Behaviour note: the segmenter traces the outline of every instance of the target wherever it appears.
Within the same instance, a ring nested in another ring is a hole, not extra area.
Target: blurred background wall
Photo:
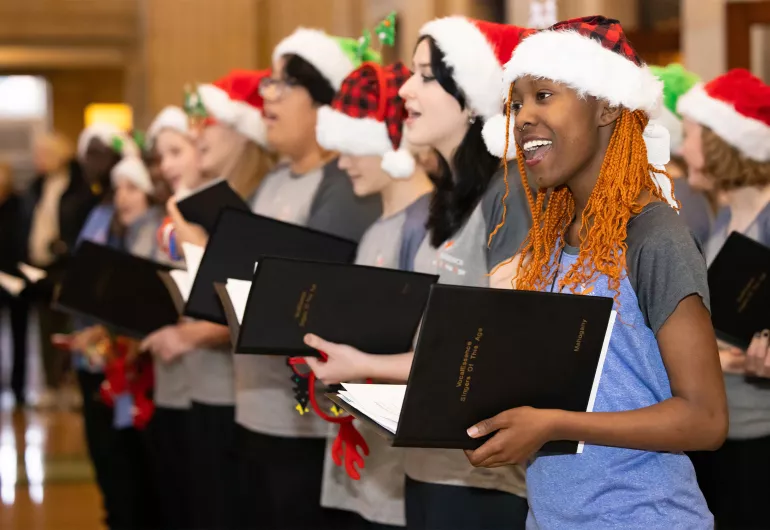
[[[527,23],[531,0],[0,0],[0,75],[29,74],[47,80],[49,92],[48,124],[74,138],[84,126],[85,108],[92,103],[125,103],[132,110],[134,126],[145,127],[155,112],[167,104],[180,103],[184,83],[211,80],[233,68],[261,68],[269,66],[272,47],[298,25],[318,27],[340,35],[358,36],[365,25],[370,27],[391,10],[397,11],[399,22],[397,47],[388,54],[408,61],[420,26],[433,17],[458,14],[523,25]],[[770,71],[770,0],[557,0],[559,19],[599,13],[620,19],[630,32],[632,41],[648,63],[680,61],[705,77],[714,77],[731,66],[749,67],[767,80]]]

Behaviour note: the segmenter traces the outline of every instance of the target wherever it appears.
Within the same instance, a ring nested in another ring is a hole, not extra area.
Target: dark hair
[[[329,80],[324,77],[316,67],[298,55],[292,54],[285,55],[284,77],[307,90],[313,100],[318,106],[331,104],[331,103],[336,92]]]
[[[470,126],[453,156],[450,163],[438,152],[439,172],[430,176],[436,187],[431,203],[427,226],[431,236],[431,245],[438,247],[458,231],[467,220],[486,190],[493,175],[500,166],[500,160],[489,153],[482,137],[483,120],[477,118]],[[430,36],[423,36],[420,41],[427,40],[430,47],[432,72],[441,87],[458,101],[462,109],[466,108],[466,97],[453,78],[453,69],[444,63],[444,54]]]

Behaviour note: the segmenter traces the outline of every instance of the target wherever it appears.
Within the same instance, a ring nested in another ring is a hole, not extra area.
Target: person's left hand
[[[146,351],[159,358],[168,364],[177,358],[193,349],[194,345],[189,342],[181,325],[173,325],[164,327],[154,332],[144,339],[139,347],[140,351]]]
[[[745,371],[747,375],[766,378],[770,378],[770,330],[765,330],[755,335],[747,351],[746,358],[746,364]]]
[[[466,455],[473,466],[491,468],[516,464],[524,464],[546,443],[552,440],[554,425],[554,415],[557,411],[538,409],[527,407],[520,407],[503,412],[492,418],[483,421],[468,429],[468,435],[472,438],[480,438],[497,431],[495,435],[476,450],[465,450]]]

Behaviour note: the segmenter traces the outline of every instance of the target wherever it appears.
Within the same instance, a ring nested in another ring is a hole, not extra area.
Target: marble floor
[[[11,394],[7,391],[0,393],[0,527],[4,530],[100,530],[104,528],[101,522],[101,499],[95,484],[84,441],[82,419],[78,412],[56,409],[43,411],[32,408],[15,409]],[[41,371],[37,343],[31,331],[30,351],[28,370],[28,390],[33,403],[40,389]],[[8,389],[7,376],[10,371],[7,320],[4,314],[0,330],[0,389]]]

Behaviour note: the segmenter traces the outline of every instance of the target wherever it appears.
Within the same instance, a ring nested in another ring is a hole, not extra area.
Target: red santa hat
[[[662,108],[663,84],[640,58],[629,42],[619,21],[598,16],[562,21],[549,28],[526,37],[517,47],[504,69],[503,84],[506,99],[509,85],[524,76],[547,79],[566,85],[583,95],[590,95],[631,111],[643,110],[650,118],[656,117]],[[661,169],[670,159],[670,135],[663,125],[651,121],[643,133],[650,163]],[[505,118],[501,116],[485,125],[484,138],[490,152],[502,157],[505,150]],[[676,204],[668,177],[654,173],[652,177],[670,204]],[[515,148],[509,147],[507,155],[515,154]],[[513,115],[509,127],[513,128]]]
[[[190,136],[190,130],[188,117],[182,108],[175,106],[167,106],[156,117],[148,129],[147,134],[147,138],[149,145],[153,145],[161,132],[165,130],[171,130],[188,137]]]
[[[266,136],[266,128],[263,118],[263,111],[264,101],[260,94],[259,87],[262,80],[270,75],[270,70],[255,71],[239,70],[234,70],[226,76],[210,84],[199,85],[197,91],[201,103],[209,115],[217,121],[232,127],[241,134],[263,147],[267,147]]]
[[[398,94],[399,90],[412,74],[401,62],[384,67],[374,63],[367,63],[351,73],[343,82],[341,88],[330,105],[319,109],[316,129],[317,141],[325,149],[358,156],[382,156],[382,169],[395,178],[409,178],[415,171],[415,162],[413,156],[403,144],[403,127],[406,116],[405,102]]]
[[[482,21],[459,16],[451,16],[444,18],[436,19],[424,25],[420,31],[420,36],[430,36],[444,55],[444,63],[452,68],[453,78],[465,96],[469,107],[475,114],[486,120],[500,113],[505,97],[501,96],[503,65],[510,58],[513,50],[523,37],[535,31],[525,28]]]
[[[746,157],[757,162],[770,162],[770,87],[748,71],[743,69],[735,69],[705,84],[699,83],[678,100],[677,110],[681,115],[710,129],[727,143],[735,148]]]

